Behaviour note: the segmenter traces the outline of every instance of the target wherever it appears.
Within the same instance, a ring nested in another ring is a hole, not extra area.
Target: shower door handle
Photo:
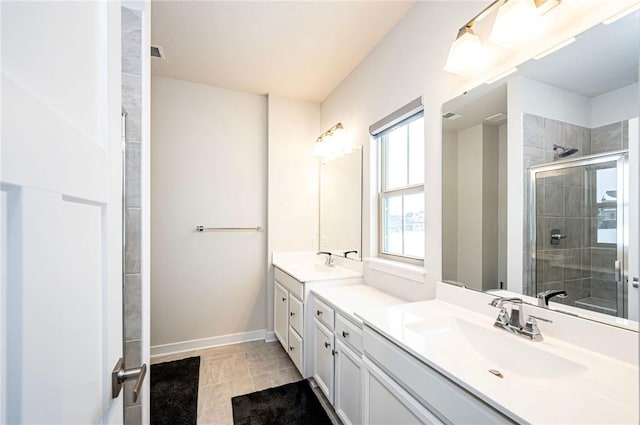
[[[622,280],[621,262],[618,260],[617,259],[614,263],[615,281],[617,282],[621,282]]]
[[[561,234],[559,229],[552,229],[551,232],[551,238],[550,243],[551,245],[555,245],[559,244],[561,239],[567,238],[566,234]]]

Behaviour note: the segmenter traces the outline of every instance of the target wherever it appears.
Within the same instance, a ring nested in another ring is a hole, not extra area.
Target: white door
[[[120,3],[114,2],[2,2],[0,6],[2,46],[2,141],[0,179],[2,206],[2,303],[2,386],[0,391],[2,423],[47,424],[113,424],[123,422],[122,395],[112,400],[110,372],[122,354],[121,197],[120,100]]]

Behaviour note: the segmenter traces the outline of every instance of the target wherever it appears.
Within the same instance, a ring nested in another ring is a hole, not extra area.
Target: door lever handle
[[[136,402],[141,394],[142,386],[147,370],[147,365],[143,363],[141,367],[129,369],[125,369],[124,359],[120,358],[116,364],[112,372],[112,398],[117,398],[126,380],[129,379],[136,378],[136,383],[133,392],[133,401]]]

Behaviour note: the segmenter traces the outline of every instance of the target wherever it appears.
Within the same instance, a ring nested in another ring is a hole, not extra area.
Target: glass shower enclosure
[[[626,279],[626,268],[628,261],[628,150],[558,161],[529,168],[529,222],[530,248],[529,269],[532,297],[540,292],[552,289],[564,289],[567,293],[567,298],[553,300],[577,307],[618,317],[628,317],[628,309]]]

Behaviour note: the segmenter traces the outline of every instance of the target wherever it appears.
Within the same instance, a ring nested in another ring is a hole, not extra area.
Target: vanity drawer
[[[303,326],[303,303],[294,296],[291,296],[289,300],[290,304],[290,316],[289,321],[290,325],[300,336],[304,337]]]
[[[331,330],[335,329],[334,328],[334,310],[326,304],[316,298],[315,301],[315,309],[314,316]]]
[[[496,424],[515,423],[494,409],[402,349],[372,329],[365,327],[363,334],[363,347],[365,356],[384,369],[403,387],[413,394],[430,410],[438,413],[445,422],[455,423]]]
[[[303,284],[291,276],[276,267],[275,270],[275,280],[281,285],[287,289],[293,294],[300,300],[304,300],[304,288]]]
[[[343,341],[344,341],[359,353],[362,353],[362,329],[340,313],[336,313],[335,332],[338,337]]]

